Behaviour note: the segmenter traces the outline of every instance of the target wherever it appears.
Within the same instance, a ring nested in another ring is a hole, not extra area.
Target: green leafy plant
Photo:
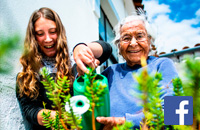
[[[200,99],[200,64],[200,60],[195,60],[190,58],[186,58],[185,62],[185,66],[184,68],[185,72],[184,79],[182,82],[181,79],[175,79],[173,83],[175,88],[175,92],[176,92],[178,96],[192,96],[193,98],[193,125],[191,126],[174,126],[174,129],[180,130],[184,129],[185,130],[193,130],[200,129],[200,103],[199,105]],[[183,90],[182,92],[181,90],[181,85]],[[177,91],[180,90],[181,92]]]
[[[138,88],[141,92],[141,95],[138,97],[144,102],[142,103],[144,108],[143,113],[144,111],[144,117],[142,121],[141,122],[141,128],[139,129],[146,130],[157,130],[164,129],[164,128],[168,130],[195,130],[200,129],[200,103],[199,105],[200,99],[200,60],[198,60],[188,59],[190,58],[186,59],[184,70],[185,70],[185,77],[183,81],[179,78],[176,78],[172,80],[173,86],[174,96],[192,96],[193,98],[193,125],[189,126],[190,125],[178,125],[168,126],[164,125],[164,116],[163,111],[161,105],[162,101],[159,98],[162,93],[160,91],[159,85],[159,81],[162,80],[162,75],[157,73],[157,74],[150,76],[145,68],[143,71],[138,75],[134,75],[134,77],[138,82]]]
[[[54,78],[49,76],[47,71],[44,67],[41,73],[44,79],[42,82],[45,87],[46,90],[47,88],[47,97],[53,102],[53,106],[52,107],[57,109],[56,115],[55,118],[50,118],[50,113],[47,109],[47,112],[43,112],[42,115],[44,118],[44,122],[46,127],[50,127],[55,129],[64,130],[68,130],[68,127],[66,126],[70,126],[72,130],[73,129],[80,129],[82,128],[80,124],[81,122],[81,118],[75,114],[74,113],[72,108],[70,105],[70,100],[71,96],[69,92],[70,88],[69,87],[69,81],[66,76],[61,77],[63,78],[58,77],[57,82],[57,83],[52,79]],[[70,108],[70,112],[65,111],[65,103],[68,102]]]
[[[186,69],[185,73],[186,71],[185,77],[186,75],[186,79],[183,84],[184,94],[186,96],[192,96],[193,98],[193,105],[194,111],[193,109],[194,115],[194,117],[197,119],[193,119],[199,122],[200,120],[200,66],[199,68],[200,64],[200,60],[191,60],[188,58],[185,63],[186,63]]]
[[[57,110],[55,118],[51,118],[51,112],[47,110],[47,111],[42,113],[42,114],[46,128],[50,128],[62,130],[68,130],[67,126],[70,126],[71,129],[75,129],[79,130],[82,129],[81,122],[81,117],[77,116],[74,112],[70,104],[70,100],[71,96],[69,92],[70,88],[69,87],[69,81],[65,75],[61,78],[59,77],[56,82],[52,79],[54,78],[49,76],[45,67],[42,71],[41,73],[43,77],[44,80],[42,82],[45,87],[46,90],[47,88],[47,97],[54,103],[53,108],[56,108]],[[105,104],[102,103],[102,98],[107,91],[104,90],[107,86],[107,84],[100,83],[99,80],[95,80],[99,77],[98,76],[91,68],[87,68],[89,69],[89,74],[85,74],[84,78],[86,85],[86,90],[84,94],[89,100],[90,102],[90,111],[92,111],[92,130],[96,130],[95,121],[95,107],[98,107]],[[71,112],[67,112],[65,109],[66,101],[68,105],[69,103],[70,111]],[[45,103],[44,106],[45,108]]]
[[[173,79],[172,80],[173,85],[174,87],[173,86],[174,96],[184,96],[183,90],[182,81],[178,76],[177,78]]]
[[[194,114],[193,119],[194,122],[192,126],[181,125],[168,126],[164,125],[164,115],[162,107],[163,100],[160,99],[161,94],[161,88],[159,83],[162,79],[162,74],[158,73],[151,75],[148,73],[147,69],[143,69],[143,71],[138,75],[134,74],[134,78],[138,81],[138,89],[141,92],[138,97],[142,100],[142,102],[144,117],[141,123],[141,128],[139,129],[146,130],[159,130],[163,129],[172,130],[193,130],[200,129],[200,104],[199,106],[200,98],[200,60],[195,60],[187,59],[185,63],[185,71],[187,75],[185,75],[185,80],[183,81],[179,78],[172,79],[172,82],[174,87],[173,92],[174,90],[174,96],[193,96],[194,111],[193,109]],[[70,100],[71,96],[69,92],[69,87],[67,77],[58,78],[57,83],[53,80],[53,78],[48,75],[44,68],[42,74],[45,80],[43,83],[46,87],[45,87],[48,91],[47,95],[49,99],[53,101],[54,105],[58,110],[54,119],[50,118],[50,112],[44,112],[43,115],[45,121],[46,127],[50,127],[56,129],[67,129],[67,126],[71,126],[71,129],[82,129],[81,123],[81,119],[74,114],[72,108],[70,108],[70,112],[66,112],[64,109],[65,102],[64,104],[61,99],[70,104]],[[90,111],[92,111],[92,125],[93,130],[96,130],[95,123],[95,115],[94,111],[95,107],[102,105],[100,97],[106,93],[104,90],[106,86],[102,84],[95,80],[97,75],[95,75],[92,69],[89,69],[90,73],[85,75],[84,80],[86,80],[86,90],[85,95],[90,101]],[[129,130],[133,126],[131,122],[126,122],[122,125],[113,126],[113,130]],[[144,61],[142,66],[145,66]]]
[[[11,70],[10,67],[11,69],[11,64],[9,64],[7,59],[9,55],[9,54],[11,51],[16,49],[17,47],[18,49],[18,44],[17,44],[20,40],[20,39],[19,35],[12,35],[14,36],[6,37],[0,36],[0,73],[7,73]]]
[[[132,130],[133,125],[132,122],[125,121],[125,123],[121,125],[118,125],[112,128],[114,129],[111,130]]]
[[[95,71],[90,68],[87,69],[89,69],[89,73],[85,75],[84,79],[86,83],[86,89],[85,96],[89,99],[90,103],[90,109],[92,112],[92,129],[95,130],[96,130],[95,117],[95,107],[99,107],[100,106],[105,104],[102,104],[102,98],[99,97],[102,97],[108,92],[104,90],[107,86],[107,84],[103,84],[97,80],[96,79],[98,75],[95,73],[93,72]]]
[[[144,129],[157,130],[163,129],[164,125],[164,114],[162,108],[162,104],[160,103],[164,102],[160,99],[161,94],[162,94],[160,90],[162,89],[159,86],[159,81],[163,80],[162,79],[162,75],[159,73],[154,74],[156,75],[149,75],[147,70],[145,67],[142,72],[138,75],[134,74],[134,78],[137,80],[138,84],[138,90],[142,93],[138,95],[140,96],[138,97],[142,100],[142,104],[143,108],[144,117],[141,123],[142,124],[140,129]]]

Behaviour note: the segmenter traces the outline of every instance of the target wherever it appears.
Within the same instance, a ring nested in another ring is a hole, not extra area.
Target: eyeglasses
[[[120,40],[121,42],[126,43],[130,43],[133,37],[134,37],[136,41],[141,42],[148,40],[147,39],[147,35],[144,33],[140,33],[136,34],[136,36],[134,36],[127,34],[121,37]]]

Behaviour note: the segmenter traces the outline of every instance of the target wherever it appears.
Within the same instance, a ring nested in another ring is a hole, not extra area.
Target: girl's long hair
[[[68,50],[66,34],[65,29],[57,13],[54,11],[48,8],[44,7],[37,10],[31,15],[26,32],[26,35],[24,43],[24,51],[20,59],[21,65],[22,63],[23,68],[22,72],[19,73],[17,77],[17,83],[19,86],[19,91],[20,96],[25,95],[31,98],[37,98],[39,94],[39,88],[38,83],[39,71],[42,66],[41,59],[42,61],[42,56],[38,44],[36,40],[35,35],[34,25],[37,20],[41,17],[54,21],[56,24],[57,36],[58,34],[57,43],[57,49],[56,58],[55,56],[56,63],[55,68],[57,68],[56,78],[60,77],[67,76],[70,81],[70,86],[72,86],[73,80],[74,78],[71,71],[71,66],[70,55]]]

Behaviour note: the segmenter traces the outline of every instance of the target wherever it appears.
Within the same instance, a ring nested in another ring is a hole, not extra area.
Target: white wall
[[[30,16],[34,10],[38,9],[41,7],[47,7],[51,8],[56,11],[59,15],[65,27],[67,35],[70,51],[74,45],[79,42],[89,42],[94,40],[98,40],[99,36],[98,31],[98,18],[94,14],[92,9],[93,7],[93,0],[56,0],[58,1],[52,0],[17,0],[19,1],[11,0],[0,0],[0,36],[9,36],[15,34],[13,33],[18,33],[22,38],[21,42],[16,44],[23,46],[23,40],[25,35],[26,29]],[[14,69],[8,74],[0,74],[0,130],[24,130],[23,120],[22,119],[18,103],[15,97],[15,81],[16,75],[20,70],[19,58],[21,54],[22,50],[13,50],[6,60],[13,64]]]
[[[21,40],[17,45],[22,47],[28,21],[33,11],[42,7],[48,7],[56,11],[59,15],[65,27],[69,46],[69,50],[71,51],[74,45],[79,42],[90,42],[99,39],[98,20],[98,15],[95,15],[93,10],[94,6],[94,2],[98,2],[99,0],[45,0],[17,0],[0,0],[0,37],[4,37],[14,35],[12,34],[17,33],[21,36]],[[25,130],[19,107],[17,100],[15,96],[15,81],[17,73],[20,71],[20,66],[19,59],[22,52],[22,48],[20,49],[15,49],[6,57],[8,62],[13,65],[13,68],[9,74],[0,74],[0,130]],[[127,3],[126,0],[101,0],[102,7],[106,14],[112,25],[115,26],[119,20],[119,19],[124,17],[131,11],[130,7],[126,7]]]
[[[31,1],[23,0],[18,1],[8,0],[1,0],[0,4],[1,14],[4,17],[0,20],[8,23],[10,27],[8,31],[12,31],[18,29],[19,32],[24,36],[25,32],[29,18],[33,11],[40,8],[41,7],[48,7],[56,11],[59,15],[66,29],[66,30],[70,48],[71,47],[78,42],[82,41],[87,42],[98,39],[98,20],[96,16],[94,14],[92,8],[93,7],[92,0],[59,0],[55,2],[55,0],[42,0],[44,1],[38,0]]]
[[[101,5],[112,26],[115,27],[118,22],[127,16],[132,14],[135,13],[135,8],[132,0],[101,0]]]

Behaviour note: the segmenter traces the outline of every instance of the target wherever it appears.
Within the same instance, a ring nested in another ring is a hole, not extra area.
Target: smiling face
[[[119,46],[120,52],[123,57],[126,61],[129,66],[133,66],[136,64],[141,64],[141,56],[143,56],[146,58],[147,58],[149,53],[150,47],[150,38],[148,38],[147,32],[145,28],[144,22],[140,20],[136,20],[125,23],[121,28],[120,33],[120,42]]]
[[[35,26],[36,39],[40,48],[40,49],[46,56],[51,57],[55,56],[57,49],[57,36],[56,23],[54,21],[41,17],[35,22],[34,28]]]

